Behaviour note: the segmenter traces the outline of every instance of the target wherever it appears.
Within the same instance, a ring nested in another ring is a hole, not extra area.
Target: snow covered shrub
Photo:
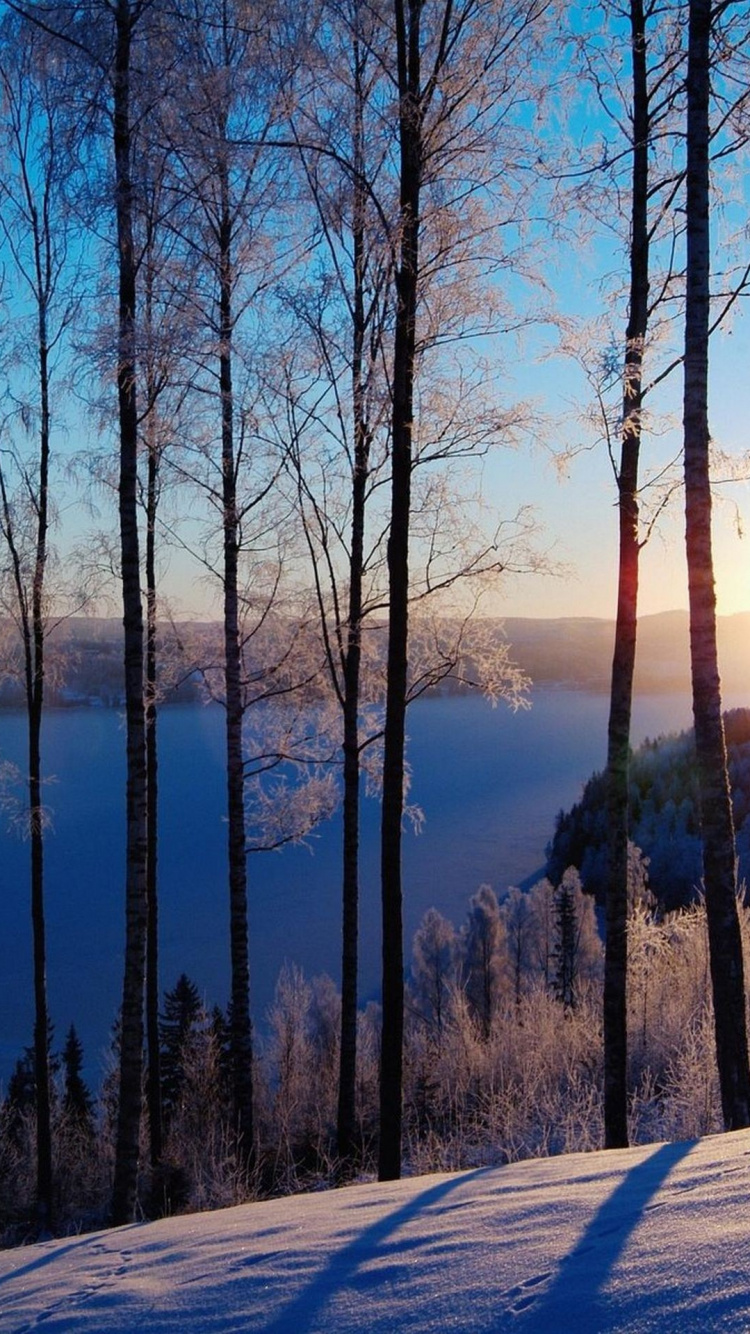
[[[316,1180],[330,1177],[333,1171],[337,1100],[340,1001],[334,984],[325,976],[308,983],[298,966],[285,964],[278,979],[274,1001],[267,1014],[270,1034],[265,1045],[263,1063],[266,1094],[264,1113],[261,1120],[261,1149],[264,1167],[264,1181],[283,1194],[307,1188]]]
[[[577,872],[569,871],[560,890],[543,880],[528,895],[511,888],[501,904],[487,885],[472,898],[468,918],[456,945],[452,925],[433,912],[426,915],[417,934],[405,1042],[405,1129],[409,1170],[441,1170],[599,1146],[602,1137],[600,1098],[602,1072],[601,1005],[602,948],[597,929],[593,901],[584,894]]]
[[[409,1170],[443,1170],[504,1162],[513,1159],[597,1147],[601,1141],[601,1033],[599,996],[583,993],[574,1010],[567,1010],[538,979],[517,1001],[514,988],[506,993],[502,1008],[496,1010],[489,1035],[460,987],[452,993],[449,1015],[438,1043],[423,1023],[411,1021],[407,1027],[405,1078],[405,1121]]]
[[[629,943],[629,1003],[630,1085],[633,1091],[630,1113],[631,1136],[635,1142],[691,1138],[722,1128],[716,1061],[705,906],[700,902],[660,920],[647,910],[635,911],[631,919]]]
[[[18,1109],[7,1097],[0,1110],[0,1245],[11,1245],[24,1241],[31,1233],[34,1214],[36,1138],[36,1119],[32,1108]]]
[[[669,1140],[690,1140],[722,1131],[723,1123],[719,1086],[715,1055],[715,1042],[713,1012],[710,1005],[706,1004],[685,1030],[682,1040],[666,1072],[663,1101],[662,1137]]]
[[[81,1117],[75,1109],[62,1103],[53,1122],[53,1177],[55,1189],[54,1208],[57,1232],[69,1232],[102,1226],[108,1215],[111,1191],[111,1168],[109,1154],[105,1151],[93,1119]]]
[[[489,1042],[483,1023],[462,987],[454,984],[448,995],[443,1025],[439,1036],[414,1009],[409,1014],[405,1031],[404,1076],[404,1125],[406,1158],[410,1171],[451,1170],[484,1162],[487,1140],[482,1115],[482,1102],[489,1064]]]
[[[574,1009],[567,1009],[548,989],[537,983],[523,999],[516,1016],[509,1015],[493,1034],[491,1081],[489,1089],[491,1132],[510,1159],[580,1150],[599,1146],[601,1139],[600,1095],[602,1047],[599,997],[582,993]]]
[[[365,1173],[375,1170],[375,1147],[378,1129],[379,1107],[379,1072],[381,1041],[382,1011],[380,1005],[371,1000],[358,1018],[356,1090],[356,1121],[359,1140],[359,1151],[358,1155],[361,1171]]]
[[[62,1235],[104,1225],[107,1215],[111,1190],[110,1164],[93,1120],[82,1120],[60,1095],[58,1090],[54,1090],[52,1127],[53,1171],[53,1224],[56,1234]],[[33,1106],[17,1107],[8,1099],[0,1110],[0,1244],[16,1244],[35,1237],[36,1161],[36,1116]]]

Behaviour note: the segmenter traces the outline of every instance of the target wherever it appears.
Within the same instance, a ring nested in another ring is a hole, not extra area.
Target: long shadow
[[[312,1280],[264,1329],[264,1334],[302,1334],[312,1326],[322,1308],[348,1283],[354,1278],[361,1266],[376,1257],[378,1248],[401,1227],[469,1181],[485,1175],[490,1169],[485,1168],[458,1175],[432,1187],[411,1198],[401,1207],[381,1218],[357,1234],[339,1250],[335,1251],[325,1266]]]
[[[36,1248],[32,1253],[33,1257],[28,1263],[22,1264],[4,1274],[0,1274],[0,1286],[17,1278],[23,1277],[57,1261],[61,1257],[90,1243],[91,1237],[86,1235],[82,1235],[67,1244],[52,1245],[49,1250],[42,1253]],[[29,1253],[30,1247],[18,1248],[25,1254]],[[12,1251],[8,1250],[5,1255],[11,1255]]]
[[[599,1334],[607,1328],[601,1293],[606,1280],[623,1252],[628,1240],[671,1171],[694,1147],[692,1141],[662,1145],[640,1163],[632,1168],[599,1208],[575,1247],[564,1259],[550,1286],[544,1287],[547,1274],[532,1278],[505,1295],[512,1298],[510,1313],[516,1317],[529,1313],[517,1326],[525,1334],[549,1334],[553,1331],[574,1330],[576,1334]]]

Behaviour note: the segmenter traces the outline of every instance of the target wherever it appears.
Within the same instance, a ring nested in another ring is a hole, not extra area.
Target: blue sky
[[[558,357],[512,374],[521,393],[534,395],[539,406],[560,428],[552,433],[557,443],[583,446],[561,470],[547,442],[517,452],[501,451],[485,467],[485,498],[508,512],[515,503],[532,503],[538,517],[540,547],[564,568],[560,573],[523,576],[499,586],[496,607],[503,615],[614,617],[616,601],[617,557],[616,493],[611,465],[604,443],[593,443],[574,419],[577,406],[583,408],[589,395],[582,375],[568,358]],[[750,448],[746,425],[750,418],[750,378],[747,371],[747,318],[738,317],[731,334],[716,334],[712,346],[710,415],[713,440],[740,467]],[[750,609],[750,480],[736,480],[716,486],[714,505],[714,549],[718,610],[721,615]],[[687,606],[687,580],[684,550],[683,496],[676,490],[641,555],[641,608],[643,615]],[[679,450],[682,378],[678,369],[664,398],[673,418],[673,427],[664,435],[644,437],[642,464],[644,472],[658,460],[676,456]],[[750,479],[750,460],[743,470]],[[728,475],[723,467],[716,477]]]
[[[589,387],[571,359],[548,355],[540,361],[535,354],[552,350],[556,336],[552,325],[540,325],[525,348],[501,339],[489,352],[490,361],[503,366],[508,400],[529,399],[546,423],[538,438],[513,451],[502,448],[486,459],[483,470],[483,497],[491,512],[508,518],[521,506],[532,506],[538,525],[537,544],[556,571],[501,579],[490,609],[504,616],[614,616],[617,572],[617,521],[614,478],[606,449],[584,430],[580,418],[591,398]],[[604,311],[607,299],[606,287],[618,282],[625,269],[625,248],[613,233],[575,236],[570,230],[563,238],[543,238],[548,296],[564,319],[590,318]],[[750,378],[747,372],[747,318],[737,313],[731,333],[716,334],[712,348],[710,413],[714,439],[730,458],[739,462],[748,447],[745,424],[750,420]],[[717,487],[714,530],[718,609],[722,615],[750,609],[750,566],[747,541],[739,533],[750,528],[749,481],[737,480]],[[641,608],[643,614],[687,606],[681,493],[675,491],[642,557]],[[164,587],[180,615],[219,615],[218,588],[209,585],[183,553],[171,553]],[[643,472],[679,455],[681,373],[673,374],[660,406],[672,415],[673,428],[644,436]],[[69,507],[64,507],[59,539],[65,551],[78,534],[99,523],[115,534],[115,514],[110,508],[94,521],[71,490]],[[73,411],[67,436],[56,440],[62,454],[79,450],[94,427]],[[596,125],[585,125],[592,111],[583,92],[580,106],[571,113],[583,138],[595,137]],[[617,309],[611,317],[616,339],[626,313]],[[730,225],[731,217],[717,210],[717,231]],[[566,467],[560,468],[559,451],[571,450]]]
[[[592,399],[584,377],[571,359],[551,353],[557,337],[549,328],[534,338],[535,348],[497,347],[506,362],[508,400],[529,399],[545,423],[544,429],[516,449],[496,449],[484,462],[482,492],[491,514],[510,517],[519,506],[531,505],[538,525],[537,544],[554,570],[501,578],[486,609],[503,616],[590,616],[612,618],[615,612],[617,567],[617,521],[614,478],[606,448],[582,425],[581,416]],[[740,467],[750,448],[745,424],[750,420],[750,377],[747,373],[747,317],[739,313],[730,332],[714,334],[711,357],[711,429],[716,444]],[[715,568],[719,614],[750,610],[750,479],[717,485],[714,506]],[[678,488],[661,516],[641,558],[641,612],[647,614],[688,606],[684,550],[682,496]],[[217,584],[206,579],[185,554],[174,550],[168,557],[164,587],[178,615],[201,617],[220,615]],[[642,464],[644,472],[679,453],[682,380],[679,369],[672,376],[660,406],[671,413],[672,428],[644,438]],[[115,535],[115,516],[101,496],[101,517],[93,518],[72,492],[70,508],[63,508],[60,532],[63,549],[82,531],[101,525]],[[92,428],[85,416],[70,424],[66,437],[57,441],[63,453],[77,451]],[[597,300],[591,270],[583,275],[592,279],[586,304]],[[559,452],[567,448],[571,451],[565,467],[560,467]]]
[[[615,615],[617,567],[617,520],[614,479],[605,445],[591,442],[573,420],[576,399],[584,407],[587,392],[583,377],[568,360],[558,356],[538,366],[520,365],[510,374],[520,394],[533,397],[541,412],[562,428],[553,434],[557,441],[588,443],[561,469],[548,440],[510,450],[497,450],[483,466],[483,496],[492,511],[508,516],[520,505],[532,505],[538,525],[537,544],[557,570],[501,578],[487,609],[504,616],[589,616],[611,618]],[[716,487],[714,507],[714,546],[718,610],[723,615],[750,610],[750,480],[737,480]],[[713,346],[711,405],[712,434],[718,445],[739,463],[750,446],[744,424],[750,421],[750,379],[746,371],[745,321],[739,323],[731,336],[718,335]],[[676,490],[642,553],[640,602],[643,615],[687,606],[682,493]],[[178,552],[171,553],[165,587],[180,613],[200,617],[220,614],[215,587],[201,579],[194,564]],[[644,440],[643,465],[678,454],[681,372],[676,372],[670,392],[676,423],[668,437]]]

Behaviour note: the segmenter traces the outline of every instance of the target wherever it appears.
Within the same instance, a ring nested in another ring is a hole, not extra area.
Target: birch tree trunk
[[[32,30],[17,23],[13,15],[3,35],[8,51],[0,69],[3,150],[6,166],[0,198],[3,235],[13,239],[9,250],[17,273],[29,291],[36,317],[36,337],[33,348],[38,395],[38,444],[31,462],[17,460],[25,497],[17,516],[10,494],[8,469],[0,462],[0,532],[8,552],[12,607],[20,630],[27,729],[28,823],[34,1002],[34,1070],[36,1125],[36,1205],[38,1230],[43,1234],[53,1226],[53,1176],[50,1075],[49,1060],[50,1022],[47,996],[42,738],[45,699],[47,623],[45,606],[48,595],[46,581],[49,547],[51,427],[51,349],[64,327],[65,315],[56,328],[50,326],[66,253],[66,227],[57,210],[60,166],[57,109],[46,81],[44,54]]]
[[[45,675],[45,643],[44,588],[48,538],[50,433],[49,378],[49,354],[46,303],[41,301],[38,314],[39,370],[41,401],[40,462],[38,493],[37,536],[32,593],[32,627],[33,649],[30,661],[27,647],[27,704],[29,731],[29,791],[32,917],[33,933],[35,1011],[34,1040],[37,1119],[37,1197],[40,1223],[48,1229],[52,1222],[52,1151],[49,1058],[49,1021],[46,980],[46,945],[44,891],[44,853],[41,746]]]
[[[718,1067],[725,1127],[729,1130],[750,1125],[750,1074],[748,1063],[742,950],[736,900],[736,867],[734,834],[722,719],[716,638],[716,615],[711,533],[711,496],[709,471],[708,360],[710,283],[709,152],[710,48],[712,25],[711,0],[690,0],[687,93],[687,271],[684,376],[684,449],[687,563],[689,581],[690,639],[694,718],[700,795],[704,874]]]
[[[349,597],[343,682],[343,755],[344,759],[341,1030],[337,1122],[337,1150],[344,1175],[352,1168],[355,1152],[358,968],[360,776],[360,749],[359,726],[365,516],[370,444],[364,401],[363,359],[366,327],[364,303],[365,225],[362,65],[359,43],[354,39],[355,106],[354,153],[353,256],[354,285],[352,309],[353,354],[351,371],[354,439]]]
[[[152,1172],[157,1170],[161,1161],[163,1148],[159,1021],[158,798],[157,627],[156,527],[159,493],[159,462],[158,445],[149,424],[146,503],[146,601],[147,605],[145,699],[147,805],[147,883],[148,917],[146,963],[147,1100],[149,1116],[149,1140]],[[151,321],[148,297],[146,319]],[[149,403],[154,402],[150,386],[148,392]]]
[[[649,261],[648,191],[650,118],[647,79],[645,18],[642,0],[632,0],[630,12],[633,92],[633,139],[629,317],[625,351],[621,453],[618,484],[619,539],[618,603],[612,671],[608,733],[607,792],[609,828],[609,877],[606,904],[606,941],[604,991],[604,1109],[605,1148],[627,1147],[627,939],[628,893],[628,786],[631,720],[636,646],[639,561],[640,554],[638,484],[642,402],[642,367],[648,315]]]
[[[396,283],[396,315],[393,376],[391,513],[388,546],[389,620],[381,840],[382,941],[382,1044],[380,1074],[380,1136],[378,1174],[381,1181],[401,1176],[402,1089],[404,1001],[401,850],[404,797],[404,758],[407,681],[410,505],[412,462],[413,394],[415,355],[421,173],[421,137],[420,36],[421,0],[395,0],[396,48],[399,106],[400,187],[399,194],[400,243]]]
[[[126,932],[120,1050],[120,1081],[113,1194],[111,1214],[114,1225],[132,1221],[136,1207],[143,1064],[144,1019],[143,1015],[148,915],[146,875],[147,833],[146,745],[144,699],[144,639],[140,579],[137,487],[136,312],[136,265],[133,238],[133,186],[131,172],[131,52],[135,13],[128,0],[118,0],[114,11],[116,43],[112,80],[117,235],[119,268],[118,361],[117,376],[120,446],[119,501],[124,638],[127,747],[126,851]]]
[[[46,630],[44,612],[45,574],[48,544],[50,429],[49,388],[49,345],[47,325],[47,303],[42,286],[38,290],[38,367],[40,394],[39,474],[35,497],[36,528],[31,593],[24,582],[20,539],[16,531],[4,470],[0,467],[1,528],[10,556],[17,613],[21,629],[28,744],[28,816],[34,1000],[34,1066],[36,1129],[36,1204],[39,1231],[49,1231],[53,1221],[53,1179],[49,1053],[50,1030],[46,975],[46,930],[44,896],[44,824],[41,745],[44,706]],[[42,239],[35,228],[34,245],[38,276],[42,253]]]
[[[252,1034],[249,1001],[249,957],[247,911],[247,861],[245,827],[245,784],[242,733],[243,716],[242,655],[239,605],[238,566],[240,541],[234,432],[234,408],[232,378],[233,313],[232,216],[230,204],[228,171],[225,164],[220,167],[221,211],[219,236],[220,379],[224,572],[224,642],[230,928],[231,980],[230,1035],[234,1122],[244,1163],[249,1166],[253,1156],[253,1116]]]
[[[196,264],[195,312],[210,342],[195,352],[196,382],[212,406],[218,431],[218,458],[208,460],[207,474],[199,482],[219,516],[221,550],[213,566],[222,588],[222,701],[225,713],[230,982],[229,1026],[233,1132],[244,1171],[251,1167],[254,1145],[252,1043],[247,896],[246,767],[243,746],[243,720],[249,700],[243,661],[244,603],[241,561],[250,541],[242,524],[251,509],[239,467],[251,475],[253,463],[243,451],[245,425],[235,383],[237,325],[248,302],[247,293],[238,295],[246,273],[253,226],[249,205],[260,149],[242,147],[242,141],[265,137],[255,113],[262,106],[264,75],[258,65],[261,34],[265,34],[266,11],[248,26],[246,8],[229,0],[204,0],[178,13],[173,59],[182,65],[189,98],[184,114],[178,102],[166,130],[174,167],[173,187],[185,210],[175,223]]]

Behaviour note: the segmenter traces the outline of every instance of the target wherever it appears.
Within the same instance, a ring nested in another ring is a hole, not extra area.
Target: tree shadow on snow
[[[17,1255],[21,1257],[21,1262],[16,1268],[9,1268],[5,1274],[0,1274],[0,1286],[23,1277],[31,1275],[47,1265],[57,1263],[60,1258],[71,1252],[85,1247],[90,1249],[91,1235],[82,1235],[66,1243],[59,1242],[52,1239],[47,1249],[42,1249],[43,1243],[6,1250],[4,1255],[12,1259]]]
[[[694,1147],[693,1140],[662,1145],[628,1172],[596,1212],[575,1247],[562,1261],[556,1275],[542,1274],[527,1280],[504,1295],[510,1302],[507,1310],[514,1318],[513,1327],[524,1334],[547,1334],[565,1329],[575,1330],[575,1334],[599,1334],[607,1328],[607,1315],[602,1290],[633,1232],[645,1214],[656,1206],[654,1199],[670,1172]]]
[[[457,1188],[485,1175],[492,1169],[481,1168],[441,1182],[407,1200],[404,1205],[382,1217],[356,1235],[339,1250],[335,1251],[323,1269],[264,1329],[264,1334],[301,1334],[312,1328],[318,1328],[317,1317],[330,1300],[356,1278],[363,1266],[382,1258],[385,1243],[402,1227],[442,1201]],[[377,1285],[385,1277],[382,1270],[373,1272],[373,1280]],[[427,1242],[418,1239],[413,1243],[416,1247]],[[366,1307],[362,1319],[366,1329]]]

